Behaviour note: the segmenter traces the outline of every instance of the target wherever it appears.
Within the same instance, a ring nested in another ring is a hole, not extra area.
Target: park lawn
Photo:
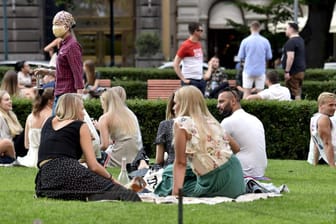
[[[280,223],[336,223],[336,170],[324,165],[313,167],[304,161],[282,160],[270,160],[266,176],[270,177],[275,185],[287,184],[291,192],[282,197],[245,203],[223,203],[215,205],[184,205],[184,223],[200,224],[219,223],[269,223],[273,224]],[[177,223],[177,205],[159,205],[148,203],[110,202],[94,202],[60,201],[48,199],[34,199],[34,180],[37,169],[17,167],[0,167],[0,224],[23,223],[31,224],[35,220],[41,220],[43,224],[90,223],[141,223],[145,224],[158,223]],[[116,177],[119,169],[110,169]]]

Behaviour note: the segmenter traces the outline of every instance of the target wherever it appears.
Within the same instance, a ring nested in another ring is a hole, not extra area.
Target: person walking
[[[306,66],[305,57],[305,44],[303,38],[299,36],[299,28],[297,24],[292,22],[287,25],[286,31],[286,35],[289,39],[285,44],[283,49],[282,64],[283,68],[285,71],[284,77],[286,86],[288,87],[291,93],[291,98],[297,100],[301,100],[302,86]]]
[[[55,71],[47,69],[40,68],[35,70],[35,74],[40,73],[44,75],[46,74],[55,73],[56,80],[55,85],[55,93],[54,91],[55,98],[53,108],[53,115],[59,97],[66,93],[78,93],[82,94],[84,89],[83,76],[82,50],[80,44],[76,40],[72,34],[72,30],[75,26],[75,21],[72,15],[68,12],[64,11],[60,11],[54,16],[53,21],[53,26],[52,28],[54,36],[62,39],[59,50],[57,58],[56,69]]]
[[[179,48],[175,57],[174,62],[174,69],[177,75],[181,80],[182,85],[192,85],[198,88],[202,93],[204,95],[206,83],[203,79],[203,70],[202,66],[203,60],[203,55],[202,46],[200,40],[202,35],[203,29],[201,24],[197,22],[193,22],[188,25],[188,29],[190,34],[189,38],[182,43]],[[180,65],[182,61],[182,70]]]
[[[246,38],[242,41],[239,49],[238,56],[239,60],[244,64],[243,71],[243,84],[244,94],[243,98],[246,99],[250,95],[254,84],[258,92],[264,89],[266,68],[267,64],[266,61],[272,59],[272,53],[270,44],[268,40],[260,34],[260,23],[256,21],[251,23],[250,28],[251,35]]]

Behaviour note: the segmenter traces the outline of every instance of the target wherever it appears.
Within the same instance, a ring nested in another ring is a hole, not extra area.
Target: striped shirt
[[[66,93],[76,93],[78,89],[84,89],[83,76],[82,53],[81,47],[77,41],[70,35],[63,40],[60,47],[57,58],[56,69],[55,96],[59,96]]]

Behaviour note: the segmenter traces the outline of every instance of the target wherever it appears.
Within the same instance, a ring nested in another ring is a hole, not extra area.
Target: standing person
[[[25,157],[18,157],[16,164],[27,167],[37,167],[38,150],[40,143],[41,131],[42,127],[47,119],[51,116],[54,97],[54,88],[47,88],[45,89],[41,89],[35,98],[32,109],[32,113],[28,116],[26,120],[25,130],[25,148],[29,150]]]
[[[79,94],[69,93],[61,96],[56,107],[56,116],[49,117],[42,128],[40,145],[38,155],[38,163],[39,171],[36,176],[35,181],[35,188],[37,197],[45,197],[57,199],[72,200],[111,200],[142,201],[136,193],[121,186],[115,181],[111,174],[98,163],[94,155],[90,131],[87,125],[84,121],[84,110],[82,98]],[[87,162],[88,168],[84,167],[78,161],[82,154],[84,154]]]
[[[267,164],[267,160],[264,128],[262,122],[256,117],[246,112],[242,109],[240,104],[241,94],[237,89],[226,88],[219,94],[217,107],[220,113],[224,115],[225,117],[221,123],[221,125],[227,132],[230,135],[236,140],[240,147],[240,151],[236,155],[242,165],[244,176],[259,178],[263,178]]]
[[[178,77],[180,78],[182,85],[192,85],[196,87],[201,90],[201,91],[204,96],[206,82],[203,79],[203,70],[202,66],[203,62],[203,54],[201,42],[200,42],[203,30],[202,25],[197,22],[193,22],[188,25],[188,29],[190,34],[189,38],[182,43],[178,50],[174,60],[174,69]],[[180,66],[182,61],[182,71]]]
[[[302,85],[304,77],[304,72],[306,67],[305,54],[305,44],[303,38],[299,36],[299,26],[295,23],[288,23],[286,30],[286,35],[289,39],[285,44],[283,50],[282,62],[282,66],[285,71],[284,77],[286,85],[289,89],[291,93],[291,98],[296,100],[300,100],[302,91]]]
[[[68,12],[64,11],[60,11],[54,16],[53,21],[53,26],[52,28],[54,36],[62,39],[58,53],[56,67],[56,71],[53,71],[46,69],[36,69],[35,73],[39,72],[44,75],[51,72],[55,72],[56,81],[55,84],[55,98],[53,108],[53,113],[57,102],[58,98],[62,95],[66,93],[78,93],[82,94],[84,86],[83,79],[82,51],[81,47],[72,34],[72,30],[75,26],[75,21],[72,15]]]
[[[310,125],[311,139],[313,142],[313,146],[309,153],[308,158],[308,162],[316,166],[321,158],[331,167],[335,167],[336,149],[336,131],[335,122],[333,122],[331,118],[334,114],[336,110],[336,96],[334,93],[324,92],[319,95],[317,100],[318,106],[318,112],[311,118]]]
[[[243,72],[243,84],[244,94],[243,99],[247,98],[250,94],[254,83],[258,92],[264,89],[265,81],[266,68],[268,60],[272,59],[272,53],[270,44],[268,40],[264,37],[260,35],[260,23],[256,21],[250,25],[250,29],[251,35],[242,41],[239,49],[238,56],[239,60],[244,63]]]
[[[45,46],[43,50],[46,52],[48,52],[50,57],[49,66],[53,67],[54,69],[56,66],[57,56],[60,44],[61,44],[62,40],[62,38],[58,38],[60,37],[56,38],[46,46]]]
[[[207,82],[206,87],[205,96],[209,98],[217,98],[218,93],[220,89],[228,87],[229,85],[227,81],[227,76],[224,72],[222,68],[220,68],[219,59],[217,56],[213,56],[208,63],[208,69],[206,73],[204,74],[204,78]]]
[[[204,197],[223,196],[234,198],[245,193],[245,188],[242,169],[240,162],[233,153],[233,151],[239,151],[239,147],[231,137],[227,135],[216,119],[210,113],[200,91],[196,88],[192,86],[185,86],[176,91],[174,99],[174,111],[176,115],[173,128],[174,135],[175,160],[173,165],[168,165],[165,169],[162,176],[162,180],[155,190],[155,193],[161,195],[178,195],[179,189],[183,188],[183,192],[184,196]],[[230,147],[230,142],[233,147]]]

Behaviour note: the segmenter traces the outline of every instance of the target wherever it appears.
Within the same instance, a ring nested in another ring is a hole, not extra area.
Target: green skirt
[[[191,167],[187,165],[183,189],[183,195],[189,197],[206,197],[223,196],[232,198],[236,198],[240,195],[245,194],[246,191],[244,182],[242,168],[240,163],[236,156],[232,155],[230,159],[226,163],[212,171],[202,176],[198,176],[193,173]],[[165,169],[163,173],[162,180],[156,188],[154,193],[160,196],[164,196],[171,195],[172,191],[173,177],[173,165],[168,165]]]

